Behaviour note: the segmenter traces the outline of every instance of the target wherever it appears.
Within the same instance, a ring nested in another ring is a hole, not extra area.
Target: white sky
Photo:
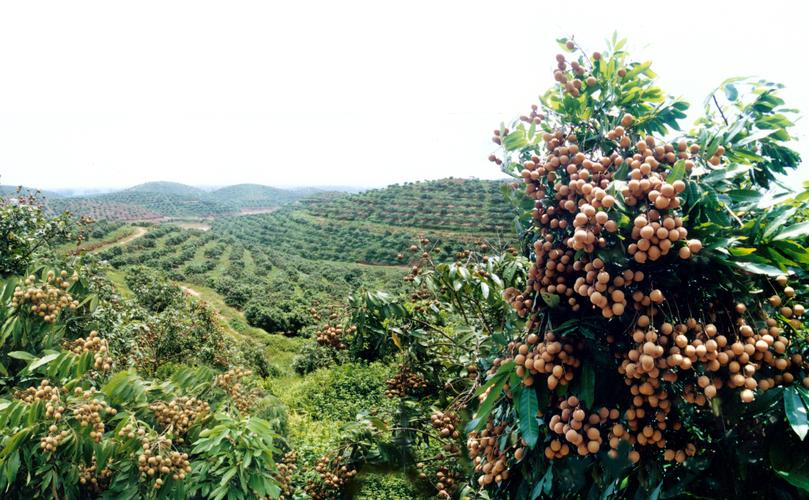
[[[729,76],[754,75],[785,83],[788,104],[809,114],[806,24],[809,12],[804,2],[775,1],[577,2],[568,6],[538,1],[283,1],[62,1],[0,3],[0,177],[2,184],[25,184],[43,188],[120,187],[157,179],[204,185],[252,182],[274,185],[383,185],[401,181],[452,176],[500,177],[499,170],[485,158],[492,149],[491,130],[500,122],[521,115],[551,83],[557,37],[573,34],[590,52],[601,48],[614,29],[627,38],[635,59],[652,59],[665,92],[686,98],[697,113],[708,91]],[[809,160],[807,119],[799,121],[800,153]],[[806,164],[798,175],[809,178]]]

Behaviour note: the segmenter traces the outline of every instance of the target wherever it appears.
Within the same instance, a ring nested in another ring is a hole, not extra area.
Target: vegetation
[[[273,454],[279,455],[280,439],[269,423],[250,413],[261,393],[249,368],[228,368],[244,359],[238,343],[227,340],[213,313],[202,303],[185,301],[167,282],[151,283],[137,275],[132,278],[139,288],[137,304],[117,296],[93,256],[63,257],[53,251],[52,239],[72,237],[70,218],[48,219],[35,204],[2,202],[0,218],[4,227],[13,227],[15,239],[3,238],[0,249],[6,263],[0,278],[0,427],[0,487],[6,496],[70,498],[98,496],[121,498],[194,496],[248,498],[279,495],[279,485]],[[253,467],[242,460],[251,455]]]

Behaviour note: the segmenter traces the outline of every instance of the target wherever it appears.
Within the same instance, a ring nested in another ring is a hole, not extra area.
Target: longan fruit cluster
[[[434,429],[438,431],[441,438],[449,438],[456,439],[460,437],[460,433],[458,430],[458,426],[460,419],[456,413],[450,411],[446,412],[436,411],[431,414],[431,423]]]
[[[768,303],[782,316],[787,319],[788,324],[793,328],[797,330],[802,328],[803,324],[801,319],[805,313],[805,306],[797,302],[795,289],[788,285],[788,279],[786,275],[779,275],[775,280],[777,285],[784,289],[782,290],[783,298],[776,293],[768,298]]]
[[[108,341],[100,337],[97,331],[91,331],[87,338],[79,338],[73,341],[64,343],[64,348],[72,352],[78,356],[86,352],[94,352],[94,369],[101,371],[109,371],[112,367],[112,359],[109,355],[109,348]]]
[[[47,453],[53,453],[71,433],[66,428],[60,431],[57,425],[51,424],[48,429],[48,434],[40,439],[40,448]]]
[[[439,466],[435,472],[435,480],[433,485],[436,490],[436,497],[446,499],[450,499],[463,479],[459,471],[450,468],[446,466]]]
[[[243,379],[251,376],[253,371],[246,369],[237,367],[217,376],[214,381],[214,385],[222,388],[229,396],[239,411],[243,413],[248,412],[256,402],[257,394],[255,390],[248,387],[244,384]]]
[[[43,379],[40,383],[39,387],[30,387],[23,390],[19,390],[15,391],[15,397],[26,403],[31,404],[37,401],[44,401],[51,405],[59,403],[61,394],[59,388],[51,385],[49,380]],[[52,416],[53,409],[48,417]],[[64,411],[63,407],[60,411]]]
[[[156,421],[165,429],[170,429],[173,435],[175,436],[179,444],[184,442],[183,436],[195,422],[204,418],[210,413],[210,405],[205,401],[192,397],[181,396],[168,401],[155,401],[149,405],[150,410],[154,413]]]
[[[531,107],[531,111],[526,115],[520,116],[520,121],[531,124],[539,125],[545,118],[544,114],[538,111],[538,105],[532,103]],[[495,162],[495,160],[490,157],[491,161]]]
[[[316,333],[316,337],[318,344],[325,346],[330,346],[336,349],[341,350],[346,348],[346,345],[343,341],[345,335],[356,331],[356,326],[352,325],[348,328],[338,325],[327,325],[323,330]]]
[[[560,413],[553,415],[548,423],[550,431],[562,437],[554,440],[545,448],[545,456],[549,459],[555,459],[562,458],[570,453],[571,446],[575,449],[579,456],[599,453],[603,443],[602,431],[600,427],[618,419],[620,415],[617,409],[611,410],[605,407],[600,408],[597,412],[587,413],[582,407],[577,397],[571,396],[559,403]]]
[[[495,144],[500,145],[502,145],[502,138],[508,135],[510,131],[508,128],[504,128],[502,135],[500,129],[494,129],[493,131],[493,135],[492,140]]]
[[[102,417],[102,413],[113,416],[117,414],[117,410],[101,400],[93,398],[96,393],[95,387],[85,391],[80,387],[75,387],[74,392],[75,396],[83,401],[72,407],[72,414],[81,427],[91,427],[90,438],[97,443],[101,442],[105,430],[105,426]]]
[[[547,387],[551,390],[555,390],[558,385],[564,386],[571,382],[574,376],[574,369],[580,366],[581,362],[575,355],[576,350],[582,348],[581,342],[576,343],[566,338],[557,339],[557,335],[548,330],[541,341],[538,335],[532,333],[527,336],[525,343],[511,343],[510,348],[516,353],[514,357],[516,374],[523,379],[522,383],[526,386],[533,386],[535,375],[545,375]]]
[[[170,477],[174,480],[183,480],[191,470],[190,464],[187,453],[172,450],[172,441],[164,436],[153,439],[147,437],[142,440],[142,452],[138,457],[138,466],[141,480],[148,481],[155,477],[153,485],[154,489],[160,489],[164,483],[166,478]]]
[[[32,275],[26,278],[24,284],[16,287],[12,297],[12,308],[26,308],[29,312],[38,316],[45,322],[54,323],[63,309],[76,309],[80,303],[66,291],[72,283],[78,280],[78,275],[76,274],[69,278],[67,271],[62,271],[58,277],[51,270],[43,283],[38,284],[36,276]]]
[[[339,459],[331,459],[327,454],[318,459],[314,470],[319,474],[320,482],[309,481],[305,487],[305,492],[314,500],[324,500],[339,497],[338,493],[357,473],[356,469],[347,465],[342,464]]]
[[[467,447],[469,458],[473,460],[475,472],[481,474],[478,478],[478,484],[482,487],[508,479],[509,475],[508,462],[509,457],[508,452],[511,448],[501,449],[498,443],[505,428],[503,423],[496,425],[490,419],[485,428],[479,432],[473,431],[468,434]]]
[[[666,183],[666,177],[678,160],[683,160],[687,171],[693,169],[700,147],[682,141],[678,144],[658,143],[651,135],[633,144],[628,131],[634,122],[632,115],[625,113],[620,124],[606,134],[606,139],[617,142],[615,151],[608,153],[581,151],[576,135],[557,130],[543,134],[544,155],[535,154],[523,162],[522,176],[526,186],[525,193],[536,200],[533,216],[538,237],[533,244],[534,264],[529,271],[528,290],[522,293],[510,293],[507,297],[521,317],[525,317],[534,305],[534,293],[557,295],[576,312],[584,305],[600,308],[606,318],[623,315],[627,306],[627,290],[612,282],[618,276],[598,275],[609,270],[592,257],[592,252],[618,242],[617,234],[625,229],[609,215],[616,202],[612,189],[620,189],[626,205],[638,211],[633,224],[625,228],[632,240],[627,249],[629,256],[638,264],[655,261],[669,254],[672,249],[683,259],[689,258],[703,247],[698,240],[687,240],[688,234],[678,210],[682,200],[677,196],[686,190],[686,183],[678,178]],[[628,171],[627,179],[614,179],[614,174],[623,167]],[[620,181],[612,188],[612,180]],[[589,298],[583,303],[580,297]]]
[[[396,375],[386,381],[387,388],[385,392],[386,396],[390,398],[402,398],[411,395],[417,394],[428,388],[428,383],[424,376],[414,371],[406,366],[402,365]]]
[[[146,434],[146,430],[142,427],[135,423],[128,423],[118,433],[119,437],[123,438],[136,439],[134,438],[142,439]]]
[[[89,489],[95,493],[99,493],[105,490],[109,483],[112,473],[111,469],[108,466],[103,468],[101,471],[97,471],[97,464],[94,456],[90,465],[81,465],[79,469],[79,483],[83,486]]]
[[[601,259],[597,258],[579,267],[585,272],[585,276],[579,276],[574,283],[573,288],[578,295],[587,298],[593,307],[600,308],[602,315],[606,318],[622,315],[626,309],[628,301],[624,287],[643,280],[644,274],[640,271],[634,272],[628,269],[619,274],[611,275]],[[578,303],[573,303],[573,309],[577,310]]]
[[[504,299],[511,304],[519,316],[524,318],[526,316],[533,306],[533,301],[525,296],[518,290],[512,287],[510,287],[504,290],[503,295]]]
[[[292,499],[295,493],[295,489],[291,478],[297,469],[297,453],[294,451],[290,451],[285,453],[281,461],[276,464],[278,473],[274,475],[281,491],[281,499]]]
[[[559,83],[563,93],[571,96],[575,98],[579,97],[584,87],[595,87],[598,83],[595,77],[587,74],[587,69],[575,60],[570,61],[571,72],[567,72],[567,61],[563,54],[556,54],[557,67],[554,71],[554,79]],[[571,42],[566,43],[573,46],[567,47],[572,49],[575,45]]]

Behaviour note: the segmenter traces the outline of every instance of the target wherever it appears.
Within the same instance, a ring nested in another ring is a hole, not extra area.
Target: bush
[[[305,326],[312,322],[308,311],[302,301],[286,298],[275,295],[266,302],[253,298],[245,307],[245,317],[250,325],[264,330],[271,333],[282,333],[290,335],[295,335]]]
[[[323,346],[315,342],[307,342],[302,348],[299,355],[295,356],[292,365],[293,370],[300,375],[304,375],[325,367],[329,367],[346,363],[349,359],[348,354],[343,351],[339,351],[329,346]]]
[[[166,278],[164,274],[144,266],[137,266],[129,269],[126,274],[125,279],[127,285],[133,293],[138,303],[153,312],[159,313],[165,310],[171,306],[177,304],[182,300],[183,294],[181,289]]]
[[[385,381],[393,375],[392,368],[377,362],[368,365],[351,363],[344,365],[320,369],[309,375],[303,384],[296,388],[291,398],[296,409],[304,411],[317,420],[326,420],[353,421],[358,413],[366,410],[383,415],[390,414],[394,406],[393,401],[385,396]]]
[[[432,498],[434,495],[428,495],[420,491],[413,485],[413,481],[406,475],[400,472],[392,471],[381,471],[369,472],[363,471],[354,478],[354,490],[351,497],[356,500],[377,500],[381,499],[398,500],[407,500],[421,498]]]
[[[275,433],[282,437],[288,435],[288,422],[287,407],[276,396],[268,395],[259,400],[256,404],[253,410],[254,415],[268,422]]]

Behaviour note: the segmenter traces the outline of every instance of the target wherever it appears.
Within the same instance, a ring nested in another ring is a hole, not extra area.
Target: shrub
[[[293,359],[292,367],[295,372],[301,375],[305,375],[319,369],[342,364],[348,361],[348,357],[347,353],[335,349],[329,346],[322,346],[315,342],[307,342],[301,349],[300,354]]]
[[[474,484],[463,495],[480,488],[492,497],[525,497],[532,492],[557,497],[796,497],[805,495],[809,471],[805,465],[807,417],[806,321],[802,304],[808,293],[809,192],[766,200],[776,175],[795,169],[801,158],[789,147],[791,120],[775,85],[765,82],[727,81],[710,97],[706,115],[691,134],[663,139],[684,115],[687,103],[664,97],[647,63],[632,62],[615,38],[609,51],[588,56],[579,53],[574,41],[560,40],[571,54],[557,56],[556,85],[543,96],[542,105],[508,128],[497,129],[494,140],[504,151],[490,158],[523,182],[512,198],[528,211],[522,219],[526,250],[532,262],[525,287],[507,289],[504,295],[525,323],[492,337],[478,362],[484,382],[466,446],[475,463]]]
[[[376,500],[380,499],[401,500],[407,500],[421,498],[432,498],[432,495],[428,495],[420,491],[413,485],[413,481],[403,473],[394,471],[377,471],[369,472],[363,471],[354,478],[355,489],[352,493],[352,498],[359,500]]]
[[[354,420],[357,414],[363,411],[369,411],[389,415],[393,407],[393,402],[385,396],[385,382],[392,374],[391,368],[379,363],[373,363],[368,365],[351,363],[318,370],[309,375],[302,385],[296,388],[292,398],[295,408],[304,411],[317,420],[328,420],[332,419],[345,422]]]

